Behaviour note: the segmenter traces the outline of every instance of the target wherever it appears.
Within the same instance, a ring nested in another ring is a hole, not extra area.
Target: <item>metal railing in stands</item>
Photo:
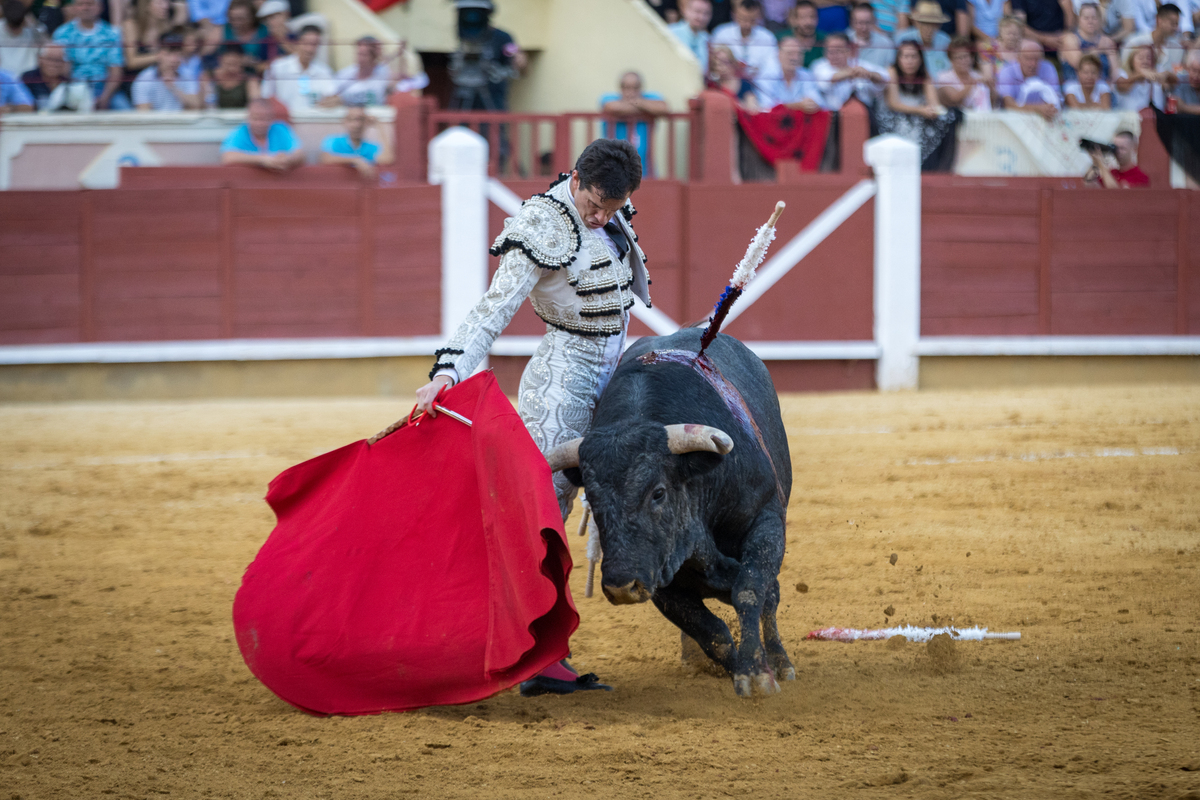
[[[622,138],[632,142],[643,156],[644,178],[687,181],[698,173],[695,160],[700,154],[695,138],[699,133],[697,103],[686,113],[673,113],[651,118],[617,118],[594,112],[572,112],[561,114],[530,114],[498,112],[430,110],[424,115],[424,144],[449,127],[461,125],[481,134],[489,143],[489,176],[502,179],[520,179],[552,176],[569,171],[584,148],[596,138]]]

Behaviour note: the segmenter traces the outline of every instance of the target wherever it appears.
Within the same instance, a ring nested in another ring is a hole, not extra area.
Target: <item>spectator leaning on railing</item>
[[[347,108],[343,120],[344,134],[327,137],[322,143],[320,157],[321,164],[339,164],[352,167],[368,180],[376,178],[376,165],[390,165],[394,159],[393,150],[389,128],[370,116],[362,105],[353,105]],[[381,143],[376,144],[365,139],[365,132],[374,128]]]
[[[708,70],[710,36],[707,27],[712,17],[712,0],[684,0],[681,8],[683,19],[669,26],[669,30],[693,53],[700,65],[701,75],[707,74]]]
[[[221,148],[221,163],[227,165],[246,164],[277,172],[285,172],[304,164],[305,157],[301,143],[288,124],[275,120],[275,111],[271,100],[259,99],[248,105],[247,122],[236,129],[223,141]]]
[[[956,129],[962,113],[956,109],[947,109],[940,104],[934,84],[928,73],[921,48],[915,41],[905,41],[898,44],[896,61],[889,73],[889,82],[883,102],[876,103],[873,116],[880,134],[895,134],[916,144],[920,149],[921,167],[923,171],[947,172],[952,169],[956,154]]]
[[[994,81],[989,82],[984,75],[975,69],[975,53],[970,40],[964,37],[957,37],[951,41],[948,51],[952,69],[935,76],[935,83],[940,101],[945,107],[962,109],[966,111],[990,111],[992,107],[992,92]]]
[[[64,45],[72,80],[89,82],[96,109],[129,110],[131,105],[129,100],[120,90],[124,62],[121,35],[115,28],[99,18],[100,10],[99,0],[74,0],[74,18],[57,29],[52,37],[54,41]]]
[[[1088,53],[1080,58],[1076,78],[1065,82],[1062,88],[1065,106],[1074,109],[1109,110],[1112,106],[1112,88],[1101,79],[1101,63],[1097,55]]]
[[[760,110],[754,84],[742,77],[739,63],[730,48],[720,45],[712,48],[710,65],[711,74],[707,82],[708,87],[724,92],[734,99],[740,107],[749,112],[754,113]]]
[[[66,95],[70,83],[63,45],[45,44],[38,53],[37,66],[21,76],[22,81],[30,93],[37,111],[67,110],[75,110],[68,106],[71,99]]]
[[[848,40],[853,50],[853,56],[859,63],[872,64],[886,70],[894,61],[894,47],[891,38],[876,28],[876,16],[872,3],[860,2],[853,6],[851,14],[851,26],[847,31]]]
[[[199,81],[179,76],[179,70],[183,60],[182,48],[183,40],[178,34],[168,33],[161,38],[156,65],[144,69],[134,81],[131,92],[134,106],[140,111],[168,111],[195,110],[204,107]]]
[[[761,6],[759,0],[739,0],[734,8],[734,21],[718,26],[712,33],[711,44],[729,47],[743,67],[743,74],[751,81],[770,69],[777,59],[777,38],[760,24]]]
[[[796,39],[789,37],[779,41],[778,64],[757,81],[759,106],[765,111],[782,105],[790,110],[811,114],[823,109],[821,94],[816,81],[811,73],[802,67],[802,47]],[[825,38],[827,51],[832,39],[837,36],[844,48],[849,49],[844,34],[831,34]]]
[[[648,152],[650,141],[650,129],[646,119],[667,114],[670,110],[662,95],[652,92],[643,92],[643,78],[637,71],[629,71],[621,75],[619,86],[621,92],[604,94],[599,101],[600,111],[606,115],[619,118],[636,118],[631,137],[627,121],[618,121],[614,126],[606,121],[604,128],[604,137],[628,140],[634,145],[644,166],[648,164]]]
[[[4,22],[0,22],[0,70],[19,76],[35,68],[38,48],[48,39],[45,27],[31,13],[23,0],[5,0],[2,5]]]
[[[272,62],[264,76],[262,91],[264,97],[277,99],[292,111],[317,107],[332,107],[340,104],[333,73],[327,65],[316,58],[321,38],[321,31],[315,27],[305,27],[300,33],[296,41],[293,55],[281,57]]]
[[[1055,69],[1044,57],[1042,45],[1034,40],[1028,39],[1022,42],[1017,62],[1006,64],[997,75],[997,91],[1005,109],[1014,109],[1038,114],[1048,121],[1054,119],[1060,111],[1062,103],[1059,80]]]
[[[8,72],[0,70],[0,112],[10,113],[15,112],[28,112],[33,110],[33,98],[19,77]]]

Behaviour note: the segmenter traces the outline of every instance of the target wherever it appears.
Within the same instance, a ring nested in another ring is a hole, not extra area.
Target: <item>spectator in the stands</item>
[[[321,31],[315,27],[306,27],[300,33],[296,41],[293,54],[279,58],[271,63],[264,76],[262,91],[264,97],[277,99],[293,111],[318,107],[331,107],[340,104],[333,73],[327,65],[316,58],[321,39]]]
[[[1092,184],[1098,183],[1105,188],[1150,188],[1150,179],[1137,165],[1137,137],[1129,131],[1120,131],[1114,135],[1112,146],[1116,152],[1111,156],[1116,162],[1116,169],[1112,168],[1105,153],[1096,148],[1089,149],[1094,164],[1085,176],[1085,181]]]
[[[29,112],[34,110],[34,99],[22,81],[20,77],[0,69],[0,112],[10,113],[15,112]]]
[[[712,48],[710,59],[711,73],[707,86],[724,92],[734,99],[743,109],[753,113],[760,110],[757,99],[755,85],[742,76],[740,64],[730,48],[721,44]]]
[[[990,111],[992,107],[991,96],[992,92],[991,87],[983,74],[976,69],[974,48],[970,39],[963,37],[957,37],[951,41],[948,51],[952,69],[935,76],[935,83],[941,104],[950,108],[960,108],[966,111]]]
[[[1179,28],[1180,8],[1172,3],[1167,3],[1157,9],[1154,29],[1146,33],[1139,33],[1127,38],[1124,51],[1149,45],[1153,47],[1154,55],[1154,67],[1159,72],[1172,72],[1182,64],[1185,50],[1178,33]]]
[[[976,39],[982,47],[993,47],[995,40],[999,38],[999,25],[1005,14],[1005,7],[1009,5],[1010,0],[968,0],[968,12],[970,20],[970,35]]]
[[[248,71],[240,43],[224,44],[219,52],[216,67],[204,75],[201,82],[201,93],[208,107],[223,109],[247,108],[250,103],[261,96],[260,83],[253,70]]]
[[[356,59],[354,64],[345,67],[337,73],[337,85],[336,92],[345,105],[383,105],[393,90],[394,82],[387,64],[382,63],[382,46],[379,40],[372,36],[362,36],[356,42]]]
[[[1059,113],[1062,103],[1058,78],[1053,66],[1045,59],[1042,44],[1032,39],[1028,39],[1022,42],[1017,62],[1004,65],[997,77],[997,90],[1005,109],[1013,109],[1038,114],[1048,121],[1054,119]]]
[[[1026,26],[1025,36],[1041,44],[1044,50],[1056,51],[1060,45],[1062,34],[1075,26],[1075,13],[1072,0],[1011,0],[1011,7],[1015,15],[1024,19]]]
[[[663,97],[657,93],[643,91],[643,79],[637,71],[627,71],[620,78],[619,93],[609,93],[602,96],[599,102],[601,112],[608,116],[627,119],[614,125],[605,121],[604,137],[630,141],[637,149],[644,166],[647,162],[648,150],[651,137],[648,119],[668,113],[669,109]],[[635,119],[632,136],[627,122]]]
[[[99,18],[100,8],[99,0],[75,0],[72,6],[75,14],[74,18],[57,29],[53,36],[53,41],[65,45],[72,81],[86,81],[92,91],[95,108],[101,110],[128,110],[132,107],[127,96],[119,91],[123,72],[124,59],[120,32]]]
[[[683,0],[682,11],[683,19],[669,26],[670,31],[693,53],[700,65],[701,76],[708,73],[709,49],[710,35],[707,28],[712,16],[712,0]]]
[[[1006,63],[1015,63],[1018,59],[1021,43],[1024,39],[1026,27],[1024,22],[1021,18],[1009,15],[1002,18],[998,26],[999,34],[988,56],[993,63],[997,72]]]
[[[322,143],[320,157],[321,164],[340,164],[353,167],[366,179],[375,179],[377,165],[390,165],[394,159],[389,128],[370,116],[362,105],[352,105],[347,108],[343,120],[344,134],[327,137]],[[378,144],[366,140],[365,133],[373,128],[379,140]]]
[[[270,62],[281,56],[292,54],[294,50],[296,37],[291,31],[289,25],[291,17],[290,8],[286,0],[264,0],[258,7],[257,18],[267,29],[269,33],[269,39],[266,44],[266,60]]]
[[[1101,67],[1101,79],[1106,80],[1110,78],[1113,65],[1117,62],[1116,46],[1113,40],[1102,32],[1102,21],[1100,7],[1096,2],[1090,0],[1081,5],[1077,15],[1077,25],[1075,29],[1063,35],[1059,51],[1061,72],[1064,82],[1074,79],[1081,59],[1084,54],[1094,52]]]
[[[0,25],[0,69],[18,77],[36,67],[38,49],[48,38],[45,28],[29,10],[23,0],[4,0],[3,5],[3,21]]]
[[[198,26],[188,24],[177,30],[183,38],[182,62],[179,71],[182,77],[199,81],[205,69],[203,58],[201,54],[204,47],[204,34]]]
[[[668,25],[678,21],[680,16],[679,9],[679,3],[675,0],[647,0],[647,2],[659,15]]]
[[[717,27],[712,33],[711,44],[729,47],[743,67],[743,75],[752,81],[772,68],[778,58],[776,37],[760,24],[761,6],[759,0],[738,0],[734,10],[734,21]]]
[[[132,82],[141,71],[158,63],[158,53],[162,36],[187,22],[187,8],[185,3],[172,4],[167,0],[137,0],[133,13],[126,16],[122,24],[122,37],[125,55],[125,82]]]
[[[937,0],[943,14],[948,19],[942,25],[940,30],[951,38],[958,36],[970,36],[971,26],[971,20],[968,0]]]
[[[269,46],[271,34],[266,25],[257,18],[254,4],[249,0],[232,0],[227,11],[227,21],[223,29],[223,45],[238,44],[241,48],[244,65],[261,75],[269,63]]]
[[[850,10],[848,0],[814,0],[818,11],[818,30],[825,35],[834,32],[845,32],[850,26]]]
[[[889,73],[889,81],[884,100],[875,104],[872,117],[880,134],[895,134],[918,145],[920,150],[921,167],[923,171],[948,171],[952,169],[956,153],[956,129],[962,115],[958,109],[948,109],[940,104],[934,84],[927,71],[920,45],[910,40],[898,43],[896,61]]]
[[[236,129],[223,141],[221,148],[221,163],[226,165],[247,164],[278,172],[286,172],[303,164],[305,160],[302,144],[290,127],[284,122],[275,120],[275,108],[270,100],[260,99],[250,103],[247,112],[247,122]]]
[[[840,34],[830,34],[825,41],[825,57],[812,63],[811,72],[816,83],[822,107],[832,111],[840,110],[851,97],[856,97],[869,107],[877,100],[889,81],[887,69],[854,57],[847,37]]]
[[[923,52],[924,65],[931,75],[936,75],[952,68],[946,51],[952,37],[942,30],[943,25],[950,20],[936,0],[920,0],[910,16],[916,27],[907,29],[895,37],[897,48],[901,42],[911,41],[919,45]]]
[[[1182,80],[1171,93],[1176,103],[1177,113],[1185,114],[1200,115],[1200,47],[1192,49],[1188,54],[1185,61],[1186,71],[1186,80]]]
[[[849,41],[853,49],[853,58],[860,62],[876,65],[885,71],[894,61],[894,47],[891,39],[876,28],[876,15],[871,3],[861,2],[853,7],[851,14],[851,26],[847,33]]]
[[[67,98],[67,90],[70,82],[68,69],[63,46],[56,44],[45,44],[38,53],[37,66],[20,77],[30,93],[37,110],[75,110],[68,105],[71,98]]]
[[[1114,74],[1114,106],[1117,110],[1130,111],[1139,111],[1150,106],[1152,101],[1157,108],[1163,108],[1163,89],[1173,84],[1173,75],[1155,69],[1153,44],[1130,45],[1124,48],[1121,65]]]
[[[880,31],[894,40],[895,35],[910,25],[909,14],[911,10],[910,0],[872,0],[871,4],[876,17],[876,24]]]
[[[789,35],[796,39],[801,45],[804,52],[803,65],[806,69],[814,62],[824,56],[823,43],[825,34],[818,30],[818,15],[816,5],[810,0],[799,0],[789,15],[790,31],[780,34],[779,38]]]
[[[759,0],[762,4],[762,15],[760,23],[773,34],[777,34],[782,31],[786,31],[788,24],[788,17],[797,0]],[[836,0],[822,0],[826,2],[836,2]]]
[[[1062,89],[1066,108],[1079,109],[1107,110],[1112,107],[1112,88],[1101,79],[1101,62],[1095,54],[1088,53],[1080,58],[1076,78],[1064,82]]]
[[[199,81],[180,76],[179,70],[183,60],[183,39],[177,34],[169,33],[162,36],[159,45],[156,65],[144,69],[133,83],[131,92],[134,106],[140,111],[175,111],[200,109],[203,105]]]
[[[757,81],[759,106],[764,110],[780,106],[810,114],[822,109],[821,95],[813,75],[802,67],[802,48],[796,39],[789,37],[779,42],[778,66]],[[838,37],[843,47],[847,47],[844,34],[830,34],[826,39],[827,50],[833,37]]]

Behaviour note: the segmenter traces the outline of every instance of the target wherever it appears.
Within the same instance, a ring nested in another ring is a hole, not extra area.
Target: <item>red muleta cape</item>
[[[474,421],[471,428],[445,414],[403,427],[370,447],[364,439],[288,469],[271,482],[266,500],[277,515],[277,525],[244,576],[232,610],[238,645],[251,672],[282,700],[314,714],[365,714],[475,701],[515,685],[568,655],[568,640],[580,622],[567,585],[572,564],[548,465],[489,371],[464,382],[444,394],[440,404]]]

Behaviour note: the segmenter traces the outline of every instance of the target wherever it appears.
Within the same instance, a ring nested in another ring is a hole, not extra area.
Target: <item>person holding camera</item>
[[[1091,185],[1100,185],[1106,188],[1150,188],[1150,179],[1136,164],[1137,138],[1132,132],[1120,131],[1115,135],[1112,145],[1104,145],[1085,139],[1081,141],[1081,148],[1088,152],[1094,164],[1084,176],[1085,181]],[[1119,166],[1112,170],[1105,155],[1111,155]]]

